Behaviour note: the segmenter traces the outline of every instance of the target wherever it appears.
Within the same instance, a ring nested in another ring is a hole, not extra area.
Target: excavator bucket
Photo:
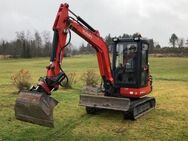
[[[49,96],[43,93],[33,92],[28,92],[24,91],[26,92],[20,92],[19,96],[16,100],[15,109],[15,113],[16,119],[40,125],[48,127],[54,127],[53,120],[53,111],[54,107],[59,103],[56,100]]]

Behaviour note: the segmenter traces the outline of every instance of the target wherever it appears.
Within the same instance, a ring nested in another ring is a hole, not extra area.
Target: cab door
[[[146,43],[142,43],[141,50],[142,48],[141,53],[141,75],[140,80],[141,78],[140,85],[142,87],[143,87],[147,86],[149,71],[148,57],[148,53],[149,45]]]

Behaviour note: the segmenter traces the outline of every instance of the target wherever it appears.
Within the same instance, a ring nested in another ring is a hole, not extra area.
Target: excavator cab
[[[147,40],[137,36],[135,37],[116,39],[114,39],[113,56],[113,63],[112,69],[115,80],[115,82],[116,86],[120,87],[131,88],[140,88],[145,87],[147,86],[149,71],[148,56],[149,44]]]
[[[111,62],[112,66],[111,66],[114,79],[114,87],[108,91],[103,92],[103,94],[97,92],[94,94],[90,90],[86,90],[80,97],[80,105],[86,106],[86,113],[91,114],[95,113],[100,109],[107,109],[120,111],[124,111],[124,118],[129,119],[137,119],[137,118],[153,109],[155,106],[155,98],[151,97],[146,97],[152,90],[152,78],[149,72],[148,54],[149,48],[149,40],[142,38],[141,35],[133,35],[132,37],[126,38],[113,38],[113,42],[109,48],[112,55],[112,60]],[[106,89],[110,87],[106,87]]]

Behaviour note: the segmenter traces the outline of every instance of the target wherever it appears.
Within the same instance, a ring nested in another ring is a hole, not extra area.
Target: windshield
[[[117,49],[118,55],[116,64],[116,68],[119,67],[126,67],[124,68],[128,71],[129,70],[134,70],[135,66],[134,58],[136,57],[136,53],[138,48],[137,45],[137,43],[133,42],[124,42],[126,43],[121,43],[117,44]]]

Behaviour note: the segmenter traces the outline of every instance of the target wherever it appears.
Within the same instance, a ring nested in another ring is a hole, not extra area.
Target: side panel
[[[148,86],[141,88],[120,88],[120,95],[126,97],[131,97],[136,98],[144,96],[149,94],[152,90],[151,78],[150,77],[147,85]]]

